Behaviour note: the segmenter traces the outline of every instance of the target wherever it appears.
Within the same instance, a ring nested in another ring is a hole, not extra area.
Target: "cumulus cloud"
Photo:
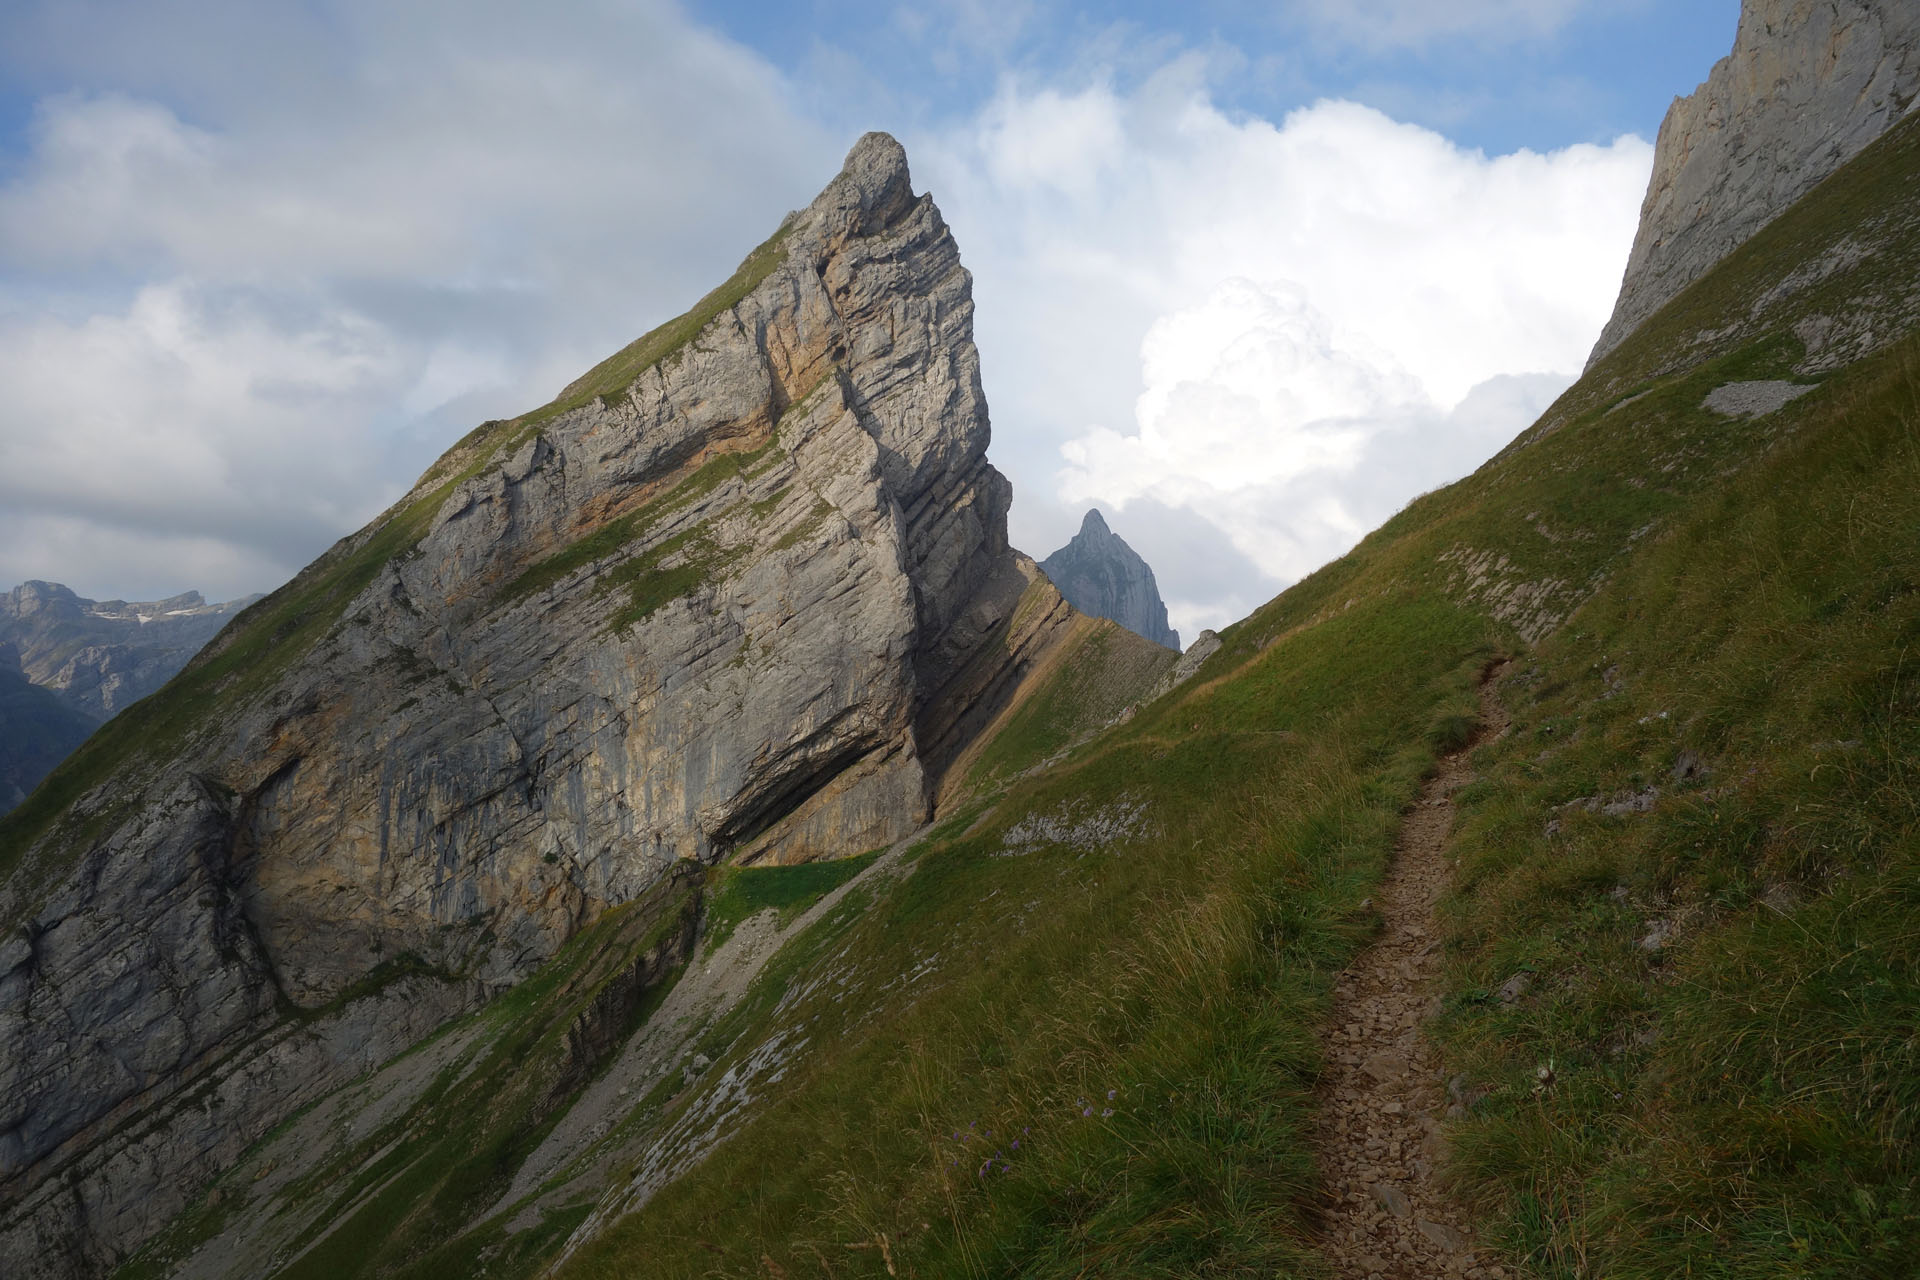
[[[391,501],[443,447],[481,419],[530,408],[605,354],[698,297],[833,172],[851,136],[830,136],[793,103],[863,100],[857,65],[795,90],[764,60],[702,27],[667,0],[580,8],[565,23],[504,0],[325,0],[295,9],[191,0],[29,0],[0,12],[0,65],[41,87],[24,145],[0,174],[0,582],[57,576],[94,595],[229,594],[268,588]],[[1218,59],[1188,54],[1128,83],[1007,80],[977,111],[903,132],[919,184],[940,200],[976,278],[977,330],[995,426],[994,459],[1015,480],[1014,541],[1039,555],[1064,542],[1092,502],[1150,559],[1182,631],[1229,622],[1346,545],[1414,494],[1463,473],[1513,435],[1578,368],[1616,289],[1651,154],[1640,140],[1491,158],[1352,102],[1323,102],[1274,121],[1220,110],[1208,92]],[[1575,0],[1473,0],[1461,6],[1312,4],[1291,12],[1335,37],[1355,12],[1396,48],[1477,29],[1556,30]],[[973,0],[954,0],[927,39],[1002,51],[1008,27]],[[1128,75],[1165,46],[1131,43]]]
[[[7,513],[0,579],[60,575],[90,593],[131,595],[196,587],[220,595],[268,588],[390,502],[439,451],[482,418],[531,408],[596,360],[695,300],[833,171],[845,144],[792,112],[777,72],[664,3],[595,7],[560,24],[525,6],[486,3],[389,5],[339,0],[296,13],[228,12],[204,5],[22,5],[0,20],[5,57],[53,68],[67,88],[42,98],[0,192],[0,368],[11,390],[0,410],[0,503]],[[173,546],[156,577],[154,546]]]
[[[1652,156],[1642,139],[1490,157],[1356,103],[1323,101],[1276,122],[1229,116],[1211,104],[1199,64],[1178,62],[1130,93],[1100,83],[1074,93],[1010,85],[972,127],[937,139],[929,168],[976,275],[983,359],[996,419],[996,456],[1016,481],[1015,540],[1043,554],[1069,534],[1083,506],[1095,503],[1143,532],[1175,511],[1210,526],[1270,583],[1283,585],[1338,555],[1414,495],[1466,474],[1528,424],[1575,375],[1612,305]],[[1180,627],[1221,626],[1261,600],[1222,590],[1192,540],[1165,539],[1172,559],[1152,562]]]

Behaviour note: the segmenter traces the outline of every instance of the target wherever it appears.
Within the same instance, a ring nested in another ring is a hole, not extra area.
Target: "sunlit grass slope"
[[[1507,691],[1517,727],[1481,749],[1481,778],[1462,798],[1456,893],[1449,906],[1451,992],[1440,1024],[1472,1108],[1455,1126],[1460,1188],[1480,1208],[1483,1234],[1544,1275],[1896,1275],[1915,1254],[1916,751],[1920,751],[1920,445],[1915,338],[1825,378],[1777,414],[1730,419],[1701,407],[1707,392],[1733,380],[1809,380],[1802,330],[1872,309],[1882,346],[1920,294],[1920,121],[1907,123],[1677,299],[1571,390],[1533,432],[1467,480],[1415,502],[1357,548],[1225,632],[1223,649],[1186,685],[1027,774],[1026,761],[1057,750],[1040,733],[909,854],[908,875],[865,879],[774,959],[734,1010],[701,1034],[698,1082],[662,1081],[625,1122],[660,1139],[654,1156],[706,1154],[649,1198],[621,1178],[590,1214],[584,1202],[515,1233],[506,1213],[448,1237],[458,1219],[499,1190],[534,1130],[475,1100],[521,1097],[518,1061],[491,1057],[433,1106],[379,1167],[404,1170],[447,1142],[449,1181],[416,1198],[403,1178],[350,1201],[357,1248],[325,1258],[331,1275],[562,1276],[1313,1276],[1313,1095],[1330,980],[1376,925],[1370,903],[1400,818],[1438,752],[1462,743],[1476,684],[1492,658],[1517,657]],[[743,1099],[714,1144],[674,1151],[675,1127],[731,1080]],[[820,885],[729,882],[714,917],[810,899]],[[1516,970],[1534,985],[1512,1005],[1488,994]]]
[[[570,1258],[565,1275],[854,1275],[1310,1274],[1311,1096],[1328,979],[1371,928],[1364,907],[1421,771],[1458,732],[1473,677],[1496,649],[1521,655],[1516,734],[1489,750],[1462,834],[1447,1044],[1481,1098],[1459,1134],[1461,1187],[1485,1210],[1485,1233],[1552,1274],[1892,1274],[1914,1256],[1915,899],[1916,548],[1920,548],[1912,342],[1841,372],[1775,415],[1747,421],[1704,410],[1705,394],[1728,381],[1802,378],[1796,324],[1814,308],[1913,290],[1916,129],[1903,127],[1687,293],[1558,403],[1533,436],[1462,483],[1418,501],[1355,551],[1240,623],[1194,683],[1011,791],[976,825],[933,842],[912,877],[822,948],[835,983],[797,972],[785,1018],[811,1045],[744,1128],[697,1169]],[[1851,235],[1877,246],[1796,291],[1781,283]],[[1615,817],[1564,802],[1629,796],[1660,785],[1650,813]],[[1536,972],[1534,992],[1509,1008],[1485,994],[1521,966]],[[1138,834],[1076,847],[1075,832],[1131,823]],[[1673,781],[1683,748],[1705,771]],[[1657,918],[1672,940],[1642,948]]]

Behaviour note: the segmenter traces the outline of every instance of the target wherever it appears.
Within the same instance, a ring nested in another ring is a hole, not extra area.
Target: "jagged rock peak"
[[[1589,359],[1589,368],[1659,308],[1906,114],[1920,95],[1920,5],[1911,0],[1744,0],[1734,47],[1693,94],[1674,100],[1659,131],[1653,170],[1617,304]]]
[[[1075,616],[1005,537],[1011,486],[991,465],[969,274],[932,198],[913,194],[904,149],[886,134],[867,134],[829,184],[693,309],[612,355],[538,411],[482,426],[453,447],[396,506],[256,605],[159,694],[170,736],[115,738],[109,725],[81,783],[87,811],[28,817],[25,856],[0,886],[1,968],[0,1137],[0,1274],[67,1277],[110,1271],[259,1135],[302,1105],[523,977],[612,907],[645,900],[695,863],[793,861],[857,853],[897,840],[926,822],[945,771],[1004,707]],[[391,956],[419,964],[394,978]]]
[[[1098,508],[1089,509],[1078,532],[1069,542],[1042,562],[1041,568],[1074,608],[1089,615],[1107,618],[1156,643],[1179,650],[1179,634],[1169,627],[1166,610],[1150,566],[1121,538],[1112,532]]]

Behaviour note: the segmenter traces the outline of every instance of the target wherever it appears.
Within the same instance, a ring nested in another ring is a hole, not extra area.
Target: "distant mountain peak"
[[[1110,529],[1098,507],[1088,509],[1077,535],[1041,563],[1041,568],[1069,602],[1082,613],[1107,618],[1153,642],[1178,650],[1181,646],[1177,632],[1172,629],[1151,568],[1134,549]]]

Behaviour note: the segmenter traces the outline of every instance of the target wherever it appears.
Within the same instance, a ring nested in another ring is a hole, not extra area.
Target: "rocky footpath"
[[[35,580],[23,583],[0,597],[0,645],[11,644],[17,652],[18,667],[32,683],[57,693],[68,705],[99,723],[161,687],[256,596],[212,605],[196,590],[153,602],[97,601],[82,597],[62,584]]]
[[[1675,100],[1660,128],[1653,171],[1620,295],[1589,360],[1589,368],[1681,290],[1904,116],[1920,94],[1920,7],[1909,0],[1744,0],[1734,47],[1692,95]]]
[[[1177,632],[1170,627],[1152,570],[1131,546],[1110,530],[1098,509],[1089,509],[1077,534],[1065,545],[1041,562],[1040,567],[1071,605],[1084,614],[1110,619],[1140,636],[1178,652],[1181,647]]]
[[[928,819],[943,769],[1014,690],[1006,639],[1034,572],[1005,542],[1010,486],[987,462],[988,420],[971,329],[970,279],[932,198],[914,195],[900,145],[875,133],[854,147],[841,174],[698,307],[597,367],[543,410],[476,430],[386,515],[250,610],[142,712],[101,777],[77,762],[55,778],[78,799],[55,814],[21,811],[0,828],[0,905],[10,929],[0,959],[0,1267],[16,1276],[99,1274],[179,1211],[208,1179],[287,1114],[519,980],[610,907],[639,898],[687,863],[790,861],[858,852],[898,840]]]

